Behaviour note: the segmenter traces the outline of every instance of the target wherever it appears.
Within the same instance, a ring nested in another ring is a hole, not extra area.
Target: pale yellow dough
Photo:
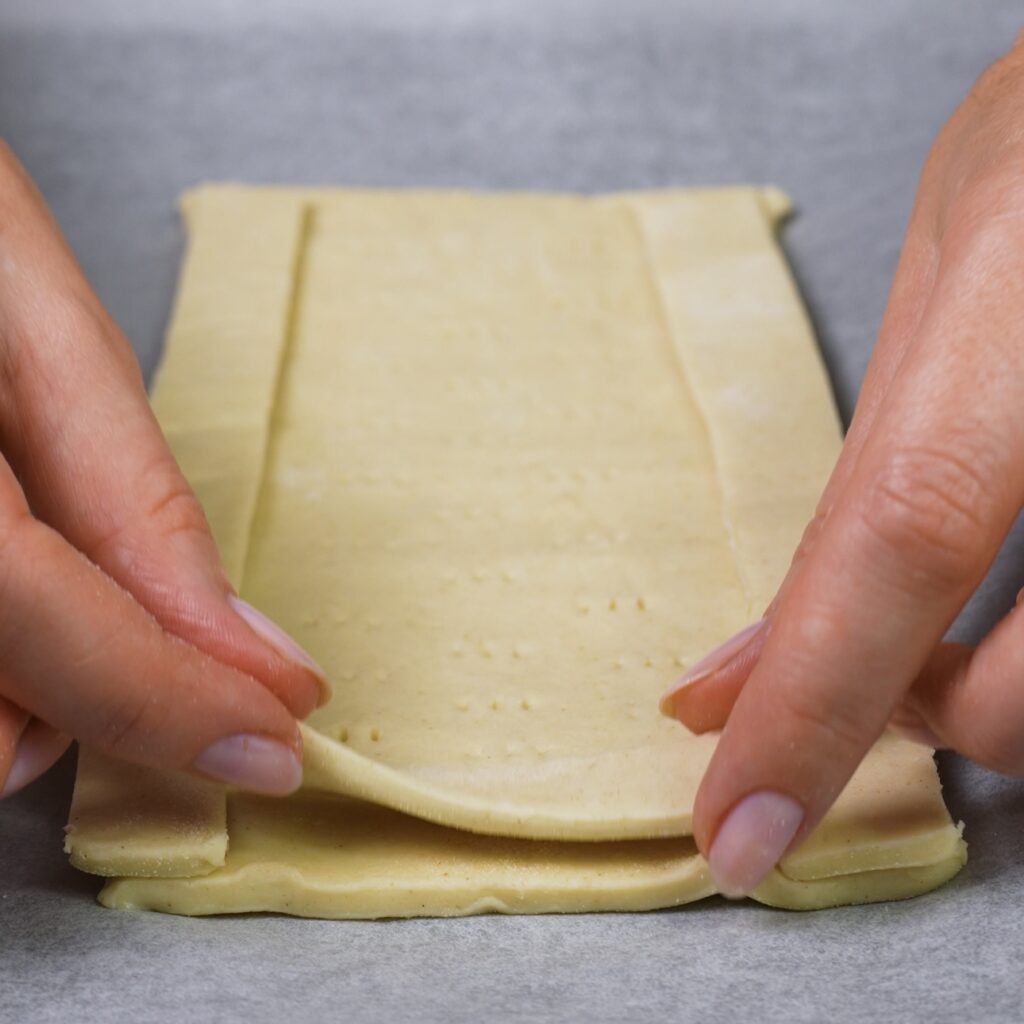
[[[657,713],[658,693],[702,652],[757,616],[772,597],[838,450],[840,433],[813,338],[773,233],[788,204],[777,190],[738,188],[585,197],[205,186],[185,200],[191,243],[153,406],[206,510],[230,571],[243,596],[281,623],[327,670],[335,695],[305,726],[307,793],[283,803],[232,795],[193,803],[185,779],[142,779],[92,756],[81,767],[67,844],[78,867],[113,876],[102,902],[196,914],[266,909],[313,916],[360,917],[654,908],[701,898],[713,890],[689,836],[693,796],[716,739],[693,736]],[[911,896],[946,881],[964,863],[965,847],[945,808],[930,751],[886,736],[869,756],[821,826],[754,895],[768,904],[802,908]],[[143,786],[149,814],[115,810],[139,805]]]

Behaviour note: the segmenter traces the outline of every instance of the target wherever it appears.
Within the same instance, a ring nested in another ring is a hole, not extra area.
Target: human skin
[[[721,891],[735,897],[751,892],[783,854],[814,829],[886,725],[931,746],[952,748],[1004,774],[1024,775],[1024,608],[1019,604],[975,647],[940,642],[959,611],[981,581],[1024,500],[1024,35],[1011,51],[985,72],[941,131],[925,163],[883,320],[842,453],[780,589],[760,623],[692,668],[663,698],[662,709],[696,733],[723,729],[693,808],[695,838]]]
[[[328,693],[322,672],[284,633],[232,593],[201,509],[166,445],[148,404],[139,368],[127,341],[90,288],[36,189],[10,150],[0,141],[0,796],[9,796],[48,768],[73,738],[116,757],[155,767],[184,769],[271,795],[291,792],[301,781],[301,742],[296,719],[309,713]]]

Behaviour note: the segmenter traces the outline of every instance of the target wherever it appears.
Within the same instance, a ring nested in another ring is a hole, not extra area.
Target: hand
[[[925,165],[887,307],[848,438],[781,589],[760,623],[697,666],[664,698],[663,708],[697,733],[725,727],[695,801],[694,836],[722,893],[737,896],[752,892],[782,855],[819,822],[887,723],[931,746],[953,747],[984,765],[1009,774],[1024,774],[1024,608],[1015,608],[976,648],[939,643],[958,612],[982,579],[1024,501],[1024,39],[983,75],[936,140]]]
[[[10,795],[52,765],[73,737],[111,755],[151,766],[186,769],[250,789],[271,794],[292,792],[301,780],[301,743],[295,718],[308,714],[327,692],[321,671],[285,634],[231,592],[198,502],[180,473],[150,411],[138,367],[127,342],[89,287],[36,190],[10,151],[0,142],[0,796]]]

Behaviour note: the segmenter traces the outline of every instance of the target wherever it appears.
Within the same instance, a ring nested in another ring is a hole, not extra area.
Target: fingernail
[[[762,791],[747,796],[735,806],[719,829],[708,857],[709,870],[719,893],[728,898],[740,898],[755,890],[781,858],[800,826],[804,816],[802,806],[789,796],[771,791]]]
[[[216,741],[202,752],[192,763],[193,769],[214,780],[263,794],[285,796],[295,791],[302,782],[302,766],[299,758],[293,750],[281,742],[257,735],[238,734]]]
[[[71,742],[69,737],[39,723],[32,721],[22,735],[15,752],[14,758],[3,785],[0,789],[0,799],[10,797],[44,774],[60,757],[67,749]]]
[[[674,697],[682,690],[704,679],[722,668],[742,652],[766,624],[766,620],[762,618],[741,630],[695,663],[664,693],[659,702],[659,707],[662,713],[669,717],[675,717],[673,710]]]
[[[330,695],[330,687],[323,670],[302,647],[279,626],[249,603],[234,595],[228,595],[228,602],[236,612],[257,635],[287,659],[302,666],[315,675],[321,686],[322,693],[321,706]]]

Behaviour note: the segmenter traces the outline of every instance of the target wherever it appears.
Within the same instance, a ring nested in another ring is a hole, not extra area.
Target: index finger
[[[110,755],[157,768],[189,769],[211,778],[274,796],[293,792],[301,782],[301,737],[296,723],[283,704],[255,679],[220,663],[165,630],[135,600],[53,530],[32,518],[8,466],[0,462],[0,696],[59,731]]]
[[[0,341],[0,448],[16,474],[35,517],[47,523],[125,589],[169,631],[218,660],[258,679],[298,717],[305,717],[330,694],[322,671],[296,643],[233,593],[201,506],[175,461],[147,400],[139,368],[127,341],[88,284],[44,202],[15,157],[0,144]]]
[[[737,700],[697,796],[694,811],[695,837],[723,894],[738,895],[752,891],[782,855],[818,823],[885,726],[892,711],[991,562],[1024,497],[1024,425],[1018,416],[1020,383],[1024,378],[1024,289],[1017,279],[1014,256],[1021,242],[1008,222],[966,240],[940,273],[918,335],[887,395],[849,483],[798,577],[777,607],[760,659]],[[985,341],[979,356],[978,325],[984,325]]]

